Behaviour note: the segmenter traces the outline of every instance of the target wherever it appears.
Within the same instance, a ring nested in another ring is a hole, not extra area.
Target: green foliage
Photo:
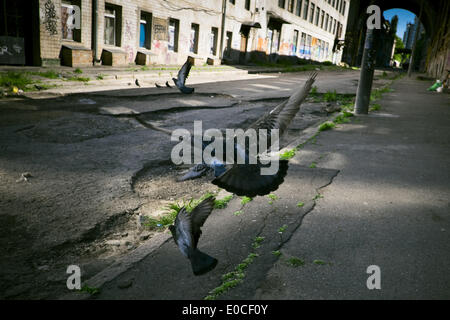
[[[321,260],[314,260],[313,263],[317,265],[324,265],[327,263]]]
[[[278,229],[278,233],[282,233],[289,227],[286,225],[284,225]]]
[[[242,196],[241,203],[243,205],[244,205],[253,200],[251,197],[244,196],[243,198]]]
[[[88,77],[82,77],[72,76],[74,77],[70,77],[68,80],[72,81],[76,81],[89,82],[90,80],[90,78]]]
[[[233,197],[233,195],[229,195],[219,200],[216,199],[214,203],[214,208],[217,209],[222,209],[226,208],[228,204],[231,200]]]
[[[80,74],[84,72],[80,69],[80,68],[76,68],[73,72],[77,74]]]
[[[312,162],[309,167],[310,168],[316,168],[316,162]]]
[[[222,294],[235,287],[241,283],[245,277],[245,273],[244,272],[248,267],[254,260],[259,255],[255,253],[250,253],[244,260],[235,267],[234,271],[227,273],[222,276],[222,284],[209,292],[209,295],[204,298],[204,300],[214,300],[218,298]]]
[[[299,207],[303,207],[304,206],[304,202],[298,202],[297,205]]]
[[[279,251],[281,250],[275,250],[277,251],[272,251],[272,254],[277,257],[281,256],[283,254]]]
[[[350,120],[346,117],[343,115],[345,114],[341,114],[339,115],[335,118],[333,122],[336,124],[340,124],[350,122]]]
[[[0,86],[5,87],[9,87],[11,88],[15,86],[16,87],[25,91],[28,85],[33,83],[33,81],[28,75],[28,74],[22,72],[18,72],[8,71],[9,72],[1,73],[0,76]]]
[[[281,154],[280,156],[280,160],[288,160],[294,157],[295,155],[296,150],[294,148],[289,150],[288,150]]]
[[[332,129],[336,126],[335,125],[333,122],[326,121],[328,122],[325,122],[320,125],[318,130],[320,131],[324,131]]]
[[[242,210],[237,210],[239,211],[235,211],[233,214],[236,216],[238,216],[244,213]]]
[[[335,89],[333,92],[327,91],[324,95],[324,100],[327,102],[333,102],[338,100],[338,97]]]
[[[93,295],[100,293],[100,289],[99,288],[91,287],[90,287],[86,285],[85,285],[78,291],[81,292],[85,292],[90,294]]]
[[[296,257],[292,257],[288,259],[288,265],[292,266],[293,267],[297,267],[302,266],[306,263],[301,259]]]
[[[373,104],[369,109],[369,111],[377,111],[381,109],[381,105],[379,104]]]

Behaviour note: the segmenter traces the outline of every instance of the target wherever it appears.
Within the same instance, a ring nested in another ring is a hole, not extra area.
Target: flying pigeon
[[[259,195],[265,195],[276,190],[283,181],[288,169],[288,160],[279,160],[279,167],[277,173],[270,175],[261,175],[261,169],[270,166],[270,164],[263,164],[257,157],[257,164],[249,164],[249,146],[243,146],[239,145],[234,136],[234,154],[244,154],[245,164],[239,164],[235,163],[230,165],[224,163],[215,157],[209,164],[204,163],[198,164],[191,168],[189,172],[178,180],[180,181],[197,178],[205,174],[211,168],[214,172],[215,177],[212,181],[212,183],[222,188],[239,196],[244,196],[253,197]],[[269,137],[272,129],[279,129],[279,138],[283,135],[291,122],[300,109],[300,106],[309,93],[317,75],[317,72],[313,72],[309,77],[304,86],[295,91],[290,98],[280,104],[269,112],[265,114],[246,129],[251,128],[258,132],[261,129],[266,129]],[[146,123],[143,119],[135,118],[145,126],[165,133],[170,135],[172,131]],[[258,157],[262,154],[270,150],[272,143],[268,140],[267,150],[258,150]],[[202,149],[204,150],[208,144],[203,142]],[[226,150],[226,142],[224,141],[224,150]]]
[[[173,225],[168,226],[175,242],[184,256],[186,256],[190,261],[193,272],[196,276],[204,274],[212,270],[216,267],[218,260],[200,251],[197,247],[199,239],[202,233],[201,228],[213,209],[215,197],[209,197],[196,206],[191,213],[188,213],[185,207],[181,208],[177,215]]]
[[[188,58],[182,67],[179,71],[177,77],[179,78],[172,78],[172,79],[177,87],[181,92],[186,94],[190,94],[194,92],[194,88],[187,87],[185,86],[185,82],[189,74],[192,64],[190,61],[189,56]]]
[[[239,196],[244,196],[253,197],[257,195],[264,195],[276,190],[283,181],[288,169],[288,160],[279,160],[279,168],[277,173],[272,175],[261,175],[261,168],[271,165],[261,163],[258,158],[256,164],[248,164],[248,157],[249,151],[247,146],[243,147],[235,143],[235,155],[244,148],[246,159],[245,164],[238,164],[226,165],[217,159],[214,159],[208,166],[214,170],[215,179],[212,180],[212,183],[222,188]],[[301,104],[307,96],[318,73],[312,73],[303,87],[299,89],[287,100],[280,104],[272,110],[264,115],[246,129],[252,128],[258,131],[265,128],[270,138],[270,130],[279,129],[279,138],[283,135],[292,120],[298,112]],[[181,180],[191,179],[200,176],[206,172],[202,170],[197,170],[199,165],[195,165]],[[269,150],[272,143],[268,140],[268,150],[258,150],[259,154]]]
[[[135,81],[135,83],[138,87],[142,87],[141,86],[139,82],[137,78]]]

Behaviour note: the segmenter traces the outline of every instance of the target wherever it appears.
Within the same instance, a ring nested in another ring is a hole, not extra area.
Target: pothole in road
[[[134,129],[134,125],[126,119],[117,118],[102,116],[97,116],[79,113],[74,113],[66,117],[63,117],[40,122],[28,130],[20,131],[20,133],[35,141],[55,143],[75,143],[97,138],[100,138]]]

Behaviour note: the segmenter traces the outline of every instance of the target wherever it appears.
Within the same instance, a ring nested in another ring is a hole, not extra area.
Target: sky
[[[397,31],[396,35],[402,39],[403,39],[404,31],[405,33],[407,23],[410,22],[414,23],[415,14],[407,10],[401,9],[392,9],[384,11],[383,15],[385,19],[390,21],[393,16],[397,15],[399,19],[398,24]]]

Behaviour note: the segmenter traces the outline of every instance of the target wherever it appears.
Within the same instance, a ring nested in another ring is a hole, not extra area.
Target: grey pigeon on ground
[[[188,77],[192,64],[190,61],[189,56],[188,58],[184,64],[181,68],[178,73],[177,78],[172,78],[172,79],[177,87],[181,92],[186,94],[190,94],[194,92],[194,88],[186,87],[185,84],[186,80]]]
[[[199,239],[202,233],[201,228],[210,214],[214,207],[215,197],[209,197],[196,206],[190,214],[185,207],[181,208],[177,215],[173,225],[169,226],[169,229],[176,243],[183,255],[187,257],[190,261],[193,272],[196,276],[204,274],[212,270],[216,267],[218,260],[200,251],[197,247]]]
[[[138,87],[142,87],[141,86],[139,82],[137,78],[135,81],[135,83]]]

